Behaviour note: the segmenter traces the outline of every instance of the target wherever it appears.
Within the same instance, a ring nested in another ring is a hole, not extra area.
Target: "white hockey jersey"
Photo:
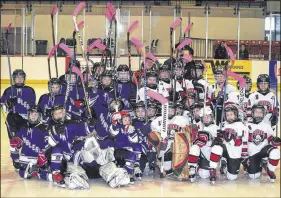
[[[242,142],[247,142],[247,127],[241,122],[235,122],[230,124],[226,122],[223,122],[222,125],[222,129],[225,133],[229,133],[234,135],[235,139],[237,139],[242,138]],[[239,146],[235,145],[235,140],[232,139],[231,141],[227,142],[224,139],[223,143],[225,144],[229,157],[233,159],[241,158],[243,143],[240,145]]]
[[[255,93],[250,94],[249,99],[249,103],[250,107],[251,107],[256,104],[266,105],[268,113],[263,120],[269,124],[271,124],[270,120],[273,112],[276,111],[276,95],[274,93],[270,92],[268,94],[264,95],[258,92],[253,92]]]
[[[258,124],[257,124],[250,122],[247,124],[248,132],[248,152],[249,156],[252,156],[260,152],[262,148],[269,144],[268,139],[268,138],[274,134],[272,127],[268,123],[262,122]]]
[[[167,83],[163,81],[159,81],[158,88],[158,93],[164,96],[165,97],[169,97],[169,93],[172,89],[172,84],[170,84],[174,81],[172,81],[169,83]],[[183,90],[182,85],[177,81],[176,84],[176,92],[184,91]]]

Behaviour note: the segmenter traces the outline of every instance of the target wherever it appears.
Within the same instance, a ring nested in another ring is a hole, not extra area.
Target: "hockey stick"
[[[10,58],[8,46],[8,35],[10,28],[12,24],[13,23],[10,23],[7,28],[6,30],[6,34],[5,37],[6,37],[5,41],[7,53],[8,63],[9,74],[10,78],[10,83],[11,91],[12,99],[14,96],[13,87],[12,78],[11,67]]]
[[[184,54],[183,59],[187,62],[191,62],[193,60],[192,55],[188,55]]]
[[[48,67],[49,75],[49,79],[53,78],[51,76],[51,72],[50,59],[53,55],[56,50],[57,50],[58,46],[59,45],[54,45],[50,51],[48,55],[47,62],[48,60]]]
[[[186,38],[186,34],[191,28],[193,24],[194,23],[192,23],[188,25],[184,31],[184,40]]]
[[[112,48],[111,47],[111,40],[112,24],[113,20],[117,20],[115,18],[115,13],[113,16],[111,13],[107,8],[105,11],[105,13],[107,18],[110,22],[110,26],[108,31],[108,35],[106,41],[106,45],[108,49]],[[112,67],[112,58],[111,51],[109,49],[110,52],[110,67]],[[102,62],[101,60],[102,64],[104,60],[103,61],[104,57],[104,52],[102,55]],[[107,63],[107,53],[106,55],[106,65]]]
[[[116,47],[117,41],[117,24],[116,15],[116,11],[113,5],[109,2],[108,1],[107,6],[112,17],[112,20],[115,19],[114,21],[115,27],[115,33],[114,37],[115,35],[114,42],[114,58],[113,62],[114,72],[116,69],[116,64],[115,66],[116,59],[116,55],[117,47],[116,49],[117,45]]]
[[[156,72],[160,72],[159,71],[160,64],[157,58],[151,53],[147,53],[146,56],[146,57],[151,59],[153,62],[154,63],[156,64],[157,68],[156,67]]]
[[[154,99],[160,102],[161,103],[162,115],[161,132],[161,136],[162,140],[165,140],[167,137],[168,119],[168,108],[169,110],[168,100],[160,94],[150,90],[149,91],[148,89],[147,94],[149,97]],[[159,154],[161,158],[160,177],[163,178],[164,176],[164,155],[165,155],[164,151],[159,153]]]
[[[173,56],[173,49],[172,40],[173,32],[176,27],[177,26],[181,23],[182,19],[181,18],[177,18],[172,24],[170,27],[170,52],[171,68],[172,72],[173,70],[173,60],[172,62]]]
[[[58,6],[54,5],[51,13],[51,22],[52,32],[53,46],[57,45],[55,43],[54,25],[53,22],[53,17],[54,15],[57,11],[57,7]],[[57,52],[55,51],[54,55],[55,59],[55,63],[56,73],[57,78],[58,78],[58,74],[57,59]]]
[[[143,44],[138,40],[136,38],[132,37],[130,40],[131,42],[135,44],[136,48],[140,50],[141,51],[143,56],[144,70],[144,91],[145,107],[146,113],[148,108],[147,105],[147,89],[146,82],[147,84],[146,80],[147,82],[146,75],[146,55],[144,47],[143,49]],[[148,121],[147,112],[146,115],[146,124]]]
[[[278,137],[278,124],[279,110],[278,95],[278,79],[277,75],[278,77],[277,72],[277,64],[275,64],[274,71],[276,79],[276,88],[275,92],[276,90],[275,96],[276,94],[276,106],[275,104],[276,112],[276,124],[277,122],[276,127],[276,137]]]
[[[77,7],[75,9],[72,15],[73,20],[75,28],[76,31],[78,36],[81,48],[84,58],[86,62],[87,74],[90,73],[91,76],[92,74],[92,73],[89,67],[88,60],[86,56],[86,53],[85,52],[83,43],[80,33],[77,23],[76,18],[79,12],[84,8],[85,8],[85,2],[80,2],[82,3],[79,3]]]
[[[72,63],[70,67],[68,78],[67,82],[67,86],[66,91],[64,103],[64,108],[66,107],[66,103],[68,99],[70,90],[70,85],[71,77],[72,67],[74,62],[73,61],[73,51],[72,53],[68,46],[63,43],[60,43],[59,46],[62,50],[64,50],[66,54],[70,57],[71,57],[72,61]]]
[[[206,100],[208,85],[207,81],[208,79],[208,74],[206,65],[204,60],[201,60],[201,62],[204,66],[205,72],[206,70],[205,81],[206,83],[204,89],[205,87],[204,94],[204,101],[203,114],[203,118],[204,120],[205,112],[206,104]],[[204,128],[205,126],[202,121],[203,130],[204,132]]]

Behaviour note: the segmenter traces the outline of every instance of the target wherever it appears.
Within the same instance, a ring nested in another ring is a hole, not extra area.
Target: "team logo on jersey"
[[[263,143],[264,137],[265,139],[265,135],[264,131],[262,131],[258,129],[256,130],[252,133],[252,137],[254,144],[259,145],[262,141]]]
[[[169,124],[168,127],[168,137],[174,137],[174,133],[177,132],[181,131],[180,130],[180,126],[175,124]]]
[[[262,100],[258,102],[258,104],[266,106],[267,110],[270,110],[270,106],[271,106],[270,102],[265,100]]]

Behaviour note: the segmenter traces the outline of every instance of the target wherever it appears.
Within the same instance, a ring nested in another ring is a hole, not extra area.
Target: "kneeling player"
[[[274,172],[279,162],[280,158],[280,152],[276,146],[280,146],[281,139],[277,137],[273,137],[273,131],[269,123],[265,122],[262,122],[266,115],[267,114],[266,107],[262,105],[254,105],[252,108],[252,117],[253,121],[248,123],[247,125],[249,132],[248,146],[249,160],[247,171],[251,179],[255,179],[260,177],[262,161],[265,157],[269,159],[265,165],[265,170],[267,173],[268,177],[271,182],[274,182],[276,178]]]

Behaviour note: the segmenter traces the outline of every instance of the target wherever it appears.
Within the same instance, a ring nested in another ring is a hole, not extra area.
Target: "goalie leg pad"
[[[130,178],[127,172],[122,168],[117,168],[116,164],[112,162],[110,162],[100,167],[99,172],[102,178],[108,183],[110,187],[114,188],[118,186],[130,184]]]
[[[85,178],[83,177],[76,172],[74,172],[69,175],[67,175],[64,179],[65,182],[67,186],[71,189],[89,189],[89,185],[87,181],[87,180],[83,179]]]
[[[188,171],[189,173],[188,164],[188,160],[190,140],[189,135],[188,137],[187,133],[175,133],[174,136],[174,142],[172,150],[172,165],[173,173],[177,176],[183,178],[188,178]]]

